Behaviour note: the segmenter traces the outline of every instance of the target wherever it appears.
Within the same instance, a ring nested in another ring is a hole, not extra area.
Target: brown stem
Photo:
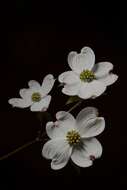
[[[82,103],[82,100],[80,101],[73,106],[67,111],[70,112],[73,110]]]
[[[31,145],[39,141],[41,141],[42,136],[46,135],[44,134],[46,133],[42,133],[42,122],[41,125],[41,131],[40,129],[38,137],[34,140],[27,143],[21,146],[9,153],[1,157],[0,156],[0,161],[5,159],[20,151],[20,150],[24,150],[22,149],[26,148]],[[80,101],[73,106],[67,111],[70,112],[75,109],[75,108],[81,104],[82,100]]]
[[[0,160],[3,160],[9,157],[23,149],[26,148],[31,145],[37,142],[36,138],[35,140],[29,142],[19,147],[13,151],[1,157],[0,156]]]

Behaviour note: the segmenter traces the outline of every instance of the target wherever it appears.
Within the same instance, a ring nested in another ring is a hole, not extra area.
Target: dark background
[[[9,98],[18,97],[18,92],[20,88],[27,87],[27,82],[31,79],[37,80],[41,82],[43,78],[46,74],[51,73],[56,77],[64,71],[69,69],[67,62],[67,56],[70,51],[79,51],[84,46],[90,46],[95,51],[96,57],[96,62],[103,61],[109,61],[113,63],[114,67],[114,73],[119,75],[118,81],[107,89],[106,93],[94,100],[84,102],[81,107],[76,109],[72,114],[76,115],[80,109],[88,105],[95,106],[99,109],[100,115],[104,116],[106,121],[106,129],[98,138],[103,145],[104,151],[101,159],[95,161],[93,166],[85,169],[81,169],[81,174],[79,177],[74,168],[69,164],[63,169],[59,171],[52,171],[50,168],[50,162],[42,158],[41,154],[42,144],[37,143],[23,150],[9,158],[0,162],[0,183],[1,189],[47,189],[51,186],[56,189],[62,187],[67,188],[78,187],[80,186],[91,189],[117,186],[121,187],[126,186],[127,174],[126,176],[127,146],[126,135],[127,131],[126,100],[127,42],[127,34],[126,13],[123,8],[118,5],[113,7],[109,4],[102,4],[101,8],[97,5],[93,5],[91,1],[88,6],[85,1],[69,2],[39,2],[22,0],[13,2],[7,2],[2,6],[1,29],[2,33],[1,38],[0,84],[1,88],[0,95],[1,95],[0,112],[0,156],[4,155],[27,142],[33,140],[36,136],[40,126],[35,113],[30,112],[29,109],[22,110],[17,108],[13,109],[7,102]],[[48,111],[54,114],[61,109],[67,99],[61,92],[60,88],[57,89],[57,82],[51,93],[53,98]],[[66,111],[69,107],[63,107]]]

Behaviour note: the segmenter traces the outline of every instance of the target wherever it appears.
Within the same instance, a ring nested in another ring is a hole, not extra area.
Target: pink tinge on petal
[[[95,160],[95,156],[94,155],[90,155],[89,157],[91,161],[94,161]]]
[[[59,127],[59,122],[57,121],[54,122],[54,127]]]
[[[102,153],[102,146],[100,142],[95,138],[84,138],[83,141],[83,147],[85,156],[88,158],[94,159],[95,156],[96,159],[101,157]]]

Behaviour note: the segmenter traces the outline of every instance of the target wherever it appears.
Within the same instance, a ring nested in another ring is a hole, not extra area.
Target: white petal
[[[25,108],[30,106],[31,105],[31,101],[19,98],[11,98],[13,99],[9,99],[8,103],[12,105],[14,107]]]
[[[32,110],[30,111],[46,111],[48,108],[51,100],[51,96],[49,95],[47,96],[46,96],[43,98],[42,99],[40,102],[33,103],[33,104],[30,109]]]
[[[62,151],[60,156],[59,154],[59,158],[57,155],[52,161],[51,164],[51,168],[55,170],[62,169],[64,167],[65,167],[69,160],[71,155],[72,149],[73,148],[68,145],[69,146],[65,148],[67,149],[61,150]]]
[[[70,67],[71,69],[72,67],[73,59],[77,54],[77,52],[73,51],[69,53],[68,56],[68,63]]]
[[[88,167],[92,165],[92,162],[86,154],[83,148],[81,147],[77,147],[79,148],[74,148],[71,156],[72,161],[77,165],[81,167]]]
[[[63,139],[54,139],[49,141],[43,146],[42,153],[43,156],[48,159],[52,159],[51,166],[51,168],[55,170],[63,168],[67,163],[70,157],[72,150],[72,149],[67,142]]]
[[[41,89],[42,89],[42,91],[43,95],[47,95],[51,90],[54,84],[55,80],[52,74],[47,74],[49,75],[46,75],[43,81]]]
[[[93,69],[95,74],[95,76],[98,77],[96,78],[101,77],[108,74],[113,68],[113,64],[109,62],[102,62],[95,64],[95,65]]]
[[[91,70],[93,68],[95,60],[95,56],[93,51],[92,49],[88,47],[85,47],[81,49],[81,53],[74,56],[73,61],[72,59],[72,64],[70,65],[72,69],[73,70],[78,73],[80,74],[83,70],[88,70],[86,69]]]
[[[72,161],[77,165],[81,167],[87,167],[91,166],[93,162],[92,163],[91,157],[95,158],[95,159],[100,157],[102,154],[102,147],[99,141],[95,138],[91,138],[87,139],[83,139],[82,145],[80,146],[75,147],[73,150],[71,157]]]
[[[33,89],[37,90],[40,89],[40,85],[37,81],[33,80],[31,80],[28,82],[28,86]]]
[[[87,82],[85,83],[84,81],[84,84],[82,83],[78,96],[83,99],[85,99],[97,97],[101,95],[106,89],[106,88],[105,84],[97,80],[94,80],[94,81],[87,83]]]
[[[66,138],[66,136],[67,132],[75,128],[75,118],[69,113],[64,111],[60,111],[58,112],[57,112],[56,116],[57,120],[56,122],[52,122],[52,121],[47,123],[46,125],[46,129],[47,135],[51,138]]]
[[[75,83],[73,84],[68,84],[64,85],[64,88],[62,90],[63,93],[70,96],[73,96],[78,94],[80,89],[81,83]]]
[[[89,139],[84,138],[83,140],[83,144],[82,147],[84,150],[86,157],[95,156],[93,157],[97,158],[101,157],[102,153],[102,146],[99,141],[95,138],[87,138]]]
[[[31,99],[32,90],[28,89],[21,89],[19,92],[20,96],[25,99]]]
[[[67,122],[69,126],[70,125],[74,125],[75,123],[75,119],[71,113],[64,111],[60,111],[56,113],[56,119],[59,121],[63,122]]]
[[[47,124],[46,124],[46,132],[49,137],[49,138],[54,138],[59,136],[56,135],[57,133],[60,133],[58,132],[59,129],[58,128],[57,125],[55,125],[55,122],[51,121],[50,122],[47,122]],[[63,134],[62,134],[62,137],[63,137]],[[60,131],[61,132],[61,131]],[[61,133],[60,134],[61,134]]]
[[[59,120],[63,121],[67,121],[71,124],[72,122],[72,125],[75,121],[75,119],[71,113],[64,111],[60,111],[56,113],[56,119]]]
[[[99,81],[103,83],[107,86],[108,86],[114,83],[114,81],[115,83],[118,78],[119,77],[115,74],[111,74],[113,73],[106,75],[103,77],[98,78],[98,82]]]
[[[64,83],[70,84],[78,82],[80,80],[78,75],[72,71],[69,71],[65,72],[60,75],[59,76],[58,78],[59,82]]]
[[[76,122],[78,127],[81,128],[86,124],[87,124],[88,121],[97,117],[98,115],[98,110],[94,107],[87,107],[83,109],[78,113],[78,114],[76,118]]]
[[[103,117],[96,117],[98,118],[91,119],[86,122],[82,123],[83,124],[79,126],[79,131],[82,137],[88,138],[89,137],[93,137],[99,135],[104,130],[105,126],[105,121]]]
[[[57,138],[57,139],[50,140],[44,144],[42,151],[43,158],[44,157],[47,159],[53,159],[56,154],[60,154],[58,153],[61,152],[61,148],[62,150],[65,146],[65,141],[66,140],[62,139]]]

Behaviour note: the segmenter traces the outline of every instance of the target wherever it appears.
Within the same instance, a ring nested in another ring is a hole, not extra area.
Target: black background
[[[62,187],[66,188],[79,187],[80,185],[84,188],[102,188],[114,186],[126,187],[126,179],[127,143],[126,138],[127,128],[126,124],[127,120],[126,111],[126,94],[127,34],[126,13],[123,8],[118,5],[113,7],[109,4],[102,4],[101,8],[97,5],[93,5],[91,1],[89,5],[80,1],[74,2],[39,2],[22,0],[14,2],[7,2],[2,6],[1,29],[2,33],[1,38],[0,85],[1,89],[0,93],[1,97],[0,110],[0,156],[9,152],[35,138],[40,127],[35,113],[30,112],[29,109],[22,110],[17,108],[13,109],[7,102],[9,98],[18,97],[18,92],[20,88],[27,87],[27,82],[31,79],[38,80],[40,83],[46,74],[51,73],[56,77],[61,73],[69,69],[67,62],[67,56],[70,51],[79,51],[84,46],[90,46],[95,51],[96,57],[96,62],[103,61],[109,61],[113,63],[114,67],[114,73],[119,75],[118,81],[107,89],[106,93],[95,100],[85,101],[80,108],[78,108],[72,113],[76,115],[80,109],[88,105],[95,106],[99,109],[100,115],[105,117],[106,123],[106,129],[98,138],[103,145],[104,151],[101,159],[95,161],[93,166],[85,169],[81,169],[81,174],[79,177],[74,168],[69,164],[63,169],[59,171],[52,171],[50,168],[50,162],[42,158],[41,154],[42,144],[37,143],[23,150],[9,158],[0,162],[0,183],[1,189],[45,189],[51,186],[56,189]],[[51,93],[53,97],[49,110],[53,115],[60,109],[68,98],[61,93],[61,89],[57,87],[57,82]],[[64,111],[69,107],[63,107]]]

